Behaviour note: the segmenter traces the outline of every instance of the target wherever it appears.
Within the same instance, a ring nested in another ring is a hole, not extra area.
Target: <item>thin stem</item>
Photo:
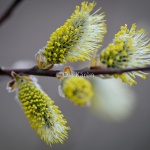
[[[4,23],[12,14],[16,8],[23,0],[14,0],[14,1],[4,13],[0,18],[0,24],[1,26],[3,22]]]
[[[76,74],[78,74],[80,76],[97,75],[104,75],[109,74],[107,75],[117,74],[121,74],[126,72],[141,71],[150,71],[150,66],[138,68],[119,69],[106,69],[99,67],[95,66],[97,67],[86,68],[79,70],[74,70]],[[25,69],[21,69],[9,68],[1,67],[0,70],[0,75],[4,75],[11,76],[11,72],[13,71],[17,73],[20,73],[28,75],[34,75],[43,76],[56,77],[57,73],[61,71],[62,70],[41,70],[36,67],[38,66],[36,66],[29,68]]]

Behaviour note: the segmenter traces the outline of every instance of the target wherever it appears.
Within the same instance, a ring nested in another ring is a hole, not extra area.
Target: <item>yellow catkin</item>
[[[40,69],[44,69],[48,67],[49,67],[50,64],[56,64],[69,62],[84,61],[87,59],[90,59],[91,54],[98,50],[101,47],[100,42],[103,41],[104,34],[106,33],[106,27],[104,17],[105,17],[104,13],[98,14],[96,13],[101,9],[98,9],[95,13],[95,14],[90,15],[90,12],[95,8],[93,7],[97,4],[95,2],[91,3],[86,2],[82,2],[80,8],[80,6],[76,6],[75,12],[71,15],[70,19],[66,20],[65,24],[57,29],[56,31],[51,34],[50,39],[45,47],[37,53],[36,57],[38,66]]]
[[[48,144],[51,145],[57,143],[64,143],[68,136],[67,132],[70,128],[66,125],[67,121],[65,120],[63,115],[59,109],[58,106],[54,105],[54,101],[44,92],[41,89],[38,84],[34,81],[28,76],[21,76],[14,73],[13,75],[14,79],[13,81],[8,84],[8,88],[13,91],[14,90],[18,91],[17,92],[17,97],[18,99],[21,103],[23,109],[26,116],[29,120],[29,122],[32,128],[36,130],[37,133],[41,138],[43,140]]]
[[[93,95],[92,87],[89,81],[82,77],[71,76],[73,77],[69,77],[65,79],[64,80],[62,83],[62,90],[66,97],[76,105],[85,105],[89,102],[90,102],[91,99]]]
[[[144,29],[136,30],[136,24],[133,24],[130,30],[127,27],[127,25],[121,26],[120,31],[116,34],[115,35],[113,42],[106,47],[102,52],[100,55],[100,63],[98,64],[102,64],[104,65],[108,68],[121,68],[123,69],[128,68],[143,67],[147,66],[150,62],[150,48],[149,39],[145,38],[146,34]],[[118,78],[118,77],[122,79],[123,82],[127,82],[131,85],[136,83],[135,79],[135,75],[136,75],[144,79],[146,78],[145,73],[144,73],[140,71],[136,72],[124,73],[120,75],[114,75],[114,77]]]
[[[86,105],[89,103],[93,96],[94,95],[91,83],[86,79],[85,78],[74,74],[71,68],[69,67],[65,67],[64,70],[64,72],[59,72],[57,75],[57,77],[60,81],[60,90],[59,88],[60,95],[64,97],[64,96],[71,101],[76,105],[81,105],[79,106]]]

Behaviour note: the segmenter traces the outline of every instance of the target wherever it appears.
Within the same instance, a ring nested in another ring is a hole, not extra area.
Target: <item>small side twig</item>
[[[0,27],[2,24],[3,23],[11,16],[13,12],[16,8],[23,0],[14,0],[14,1],[4,13],[0,18]]]

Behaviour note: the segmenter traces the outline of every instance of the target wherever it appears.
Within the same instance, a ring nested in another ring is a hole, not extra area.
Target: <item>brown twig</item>
[[[97,75],[104,75],[121,74],[126,72],[141,71],[150,71],[150,66],[146,66],[148,67],[135,68],[121,69],[104,69],[97,67],[86,68],[79,70],[75,70],[74,72],[80,76]],[[11,72],[13,71],[17,73],[22,73],[28,75],[46,76],[52,77],[56,77],[57,73],[61,71],[59,70],[41,70],[36,67],[38,66],[33,66],[35,67],[24,69],[7,68],[2,67],[1,69],[0,67],[0,75],[4,75],[11,76]]]
[[[4,23],[12,14],[16,8],[23,0],[14,0],[14,1],[4,13],[0,18],[0,25],[1,27],[2,23]]]

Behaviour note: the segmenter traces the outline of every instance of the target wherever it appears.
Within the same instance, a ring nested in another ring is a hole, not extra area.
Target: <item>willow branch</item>
[[[126,72],[141,71],[150,71],[150,65],[146,67],[136,68],[120,69],[105,69],[100,67],[96,67],[86,68],[79,70],[74,70],[74,72],[80,76],[97,75],[104,75],[108,74],[106,75],[121,74]],[[11,76],[11,72],[13,71],[17,73],[20,73],[28,75],[46,76],[52,77],[56,77],[57,73],[61,71],[62,70],[41,70],[36,67],[38,66],[36,66],[29,68],[25,69],[21,69],[9,68],[1,67],[0,70],[0,75]]]
[[[14,1],[4,13],[0,18],[0,24],[1,26],[3,22],[4,24],[4,20],[5,22],[12,14],[16,8],[23,0],[14,0]]]

